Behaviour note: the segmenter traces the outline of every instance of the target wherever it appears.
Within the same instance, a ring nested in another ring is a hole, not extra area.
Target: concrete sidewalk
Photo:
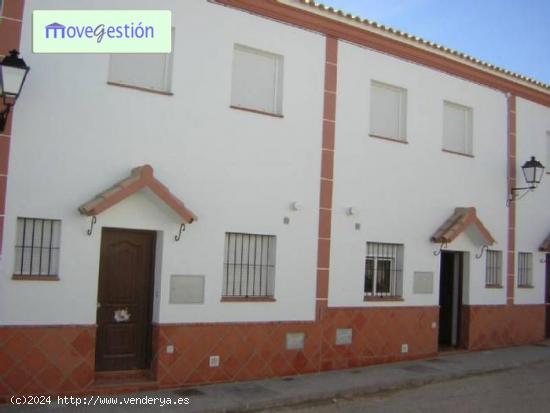
[[[550,361],[550,340],[541,344],[479,352],[444,355],[428,360],[406,362],[284,378],[278,378],[247,382],[199,386],[180,390],[148,392],[136,394],[94,396],[86,401],[94,406],[57,405],[56,398],[52,398],[53,404],[45,406],[0,406],[0,412],[45,412],[49,411],[64,412],[117,412],[156,411],[160,408],[164,412],[240,412],[266,409],[319,400],[357,396],[383,391],[407,388],[479,374],[488,373],[520,367],[535,363]],[[158,402],[154,405],[127,405],[128,398],[133,397],[145,398],[146,396],[168,399],[173,403],[180,398],[189,398],[189,404],[176,406],[165,404],[162,408]],[[106,399],[115,399],[118,404],[106,406],[101,404]]]

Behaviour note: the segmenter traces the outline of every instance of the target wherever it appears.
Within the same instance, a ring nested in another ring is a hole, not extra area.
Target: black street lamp
[[[527,187],[511,188],[511,200],[516,199],[515,194],[516,191],[531,191],[535,189],[540,183],[544,174],[545,168],[533,155],[530,160],[526,161],[522,167],[522,171],[526,182],[528,186]]]
[[[3,132],[12,106],[13,106],[18,98],[25,80],[28,72],[30,69],[22,59],[18,57],[19,53],[16,49],[10,51],[8,56],[5,57],[0,63],[0,95],[1,93],[4,108],[0,113],[0,132]]]
[[[533,155],[530,160],[526,162],[522,167],[523,172],[525,180],[529,186],[529,189],[535,189],[542,179],[544,172],[545,168]]]

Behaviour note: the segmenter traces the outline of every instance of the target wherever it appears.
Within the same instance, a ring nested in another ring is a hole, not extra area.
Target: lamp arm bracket
[[[3,132],[7,123],[8,117],[10,113],[12,105],[14,104],[6,103],[5,104],[5,109],[0,112],[0,132]]]
[[[442,242],[438,250],[432,252],[434,256],[439,256],[441,254],[442,250],[446,248],[447,246],[447,242],[445,241],[443,242]]]
[[[480,250],[479,254],[476,254],[475,257],[477,259],[481,259],[484,253],[488,248],[488,245],[483,245]]]
[[[176,242],[180,241],[182,233],[183,232],[184,232],[186,228],[185,223],[182,223],[180,226],[178,236],[177,234],[174,238]]]
[[[86,231],[87,235],[90,236],[91,236],[93,232],[93,228],[96,223],[97,223],[97,219],[95,215],[94,215],[91,220],[90,228]]]

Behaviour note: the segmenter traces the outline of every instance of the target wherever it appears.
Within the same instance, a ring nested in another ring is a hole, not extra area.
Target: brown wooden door
[[[154,232],[104,228],[102,232],[99,278],[97,320],[96,371],[104,371],[146,369],[150,367],[151,340],[151,310],[153,283],[153,272],[155,237]]]

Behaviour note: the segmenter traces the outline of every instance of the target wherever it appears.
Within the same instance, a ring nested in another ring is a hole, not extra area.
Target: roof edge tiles
[[[307,30],[316,32],[412,62],[476,83],[550,107],[550,85],[511,72],[467,55],[411,35],[310,0],[207,0],[213,3],[233,8]]]
[[[80,213],[84,215],[91,216],[97,215],[146,187],[150,190],[162,201],[170,208],[186,223],[191,223],[197,220],[197,216],[185,207],[184,203],[170,192],[168,188],[155,178],[153,168],[149,164],[132,169],[130,176],[120,181],[105,191],[95,197],[78,208]]]
[[[431,237],[431,242],[446,244],[450,243],[460,235],[469,227],[473,225],[477,228],[483,239],[488,246],[492,245],[496,242],[490,233],[477,216],[476,209],[473,207],[457,207],[454,212],[438,229]]]
[[[353,14],[312,0],[277,0],[278,2],[291,5],[294,3],[302,4],[314,9],[318,10],[322,13],[346,20],[348,20],[348,24],[358,24],[363,25],[365,29],[374,29],[385,33],[396,38],[396,40],[415,43],[419,46],[429,47],[435,51],[443,52],[451,56],[454,56],[466,61],[494,71],[531,84],[550,91],[550,84],[545,83],[529,77],[510,71],[506,69],[481,60],[467,54],[444,46],[439,44],[408,33]]]
[[[539,248],[539,251],[544,252],[550,253],[550,234],[548,234],[548,235]]]

